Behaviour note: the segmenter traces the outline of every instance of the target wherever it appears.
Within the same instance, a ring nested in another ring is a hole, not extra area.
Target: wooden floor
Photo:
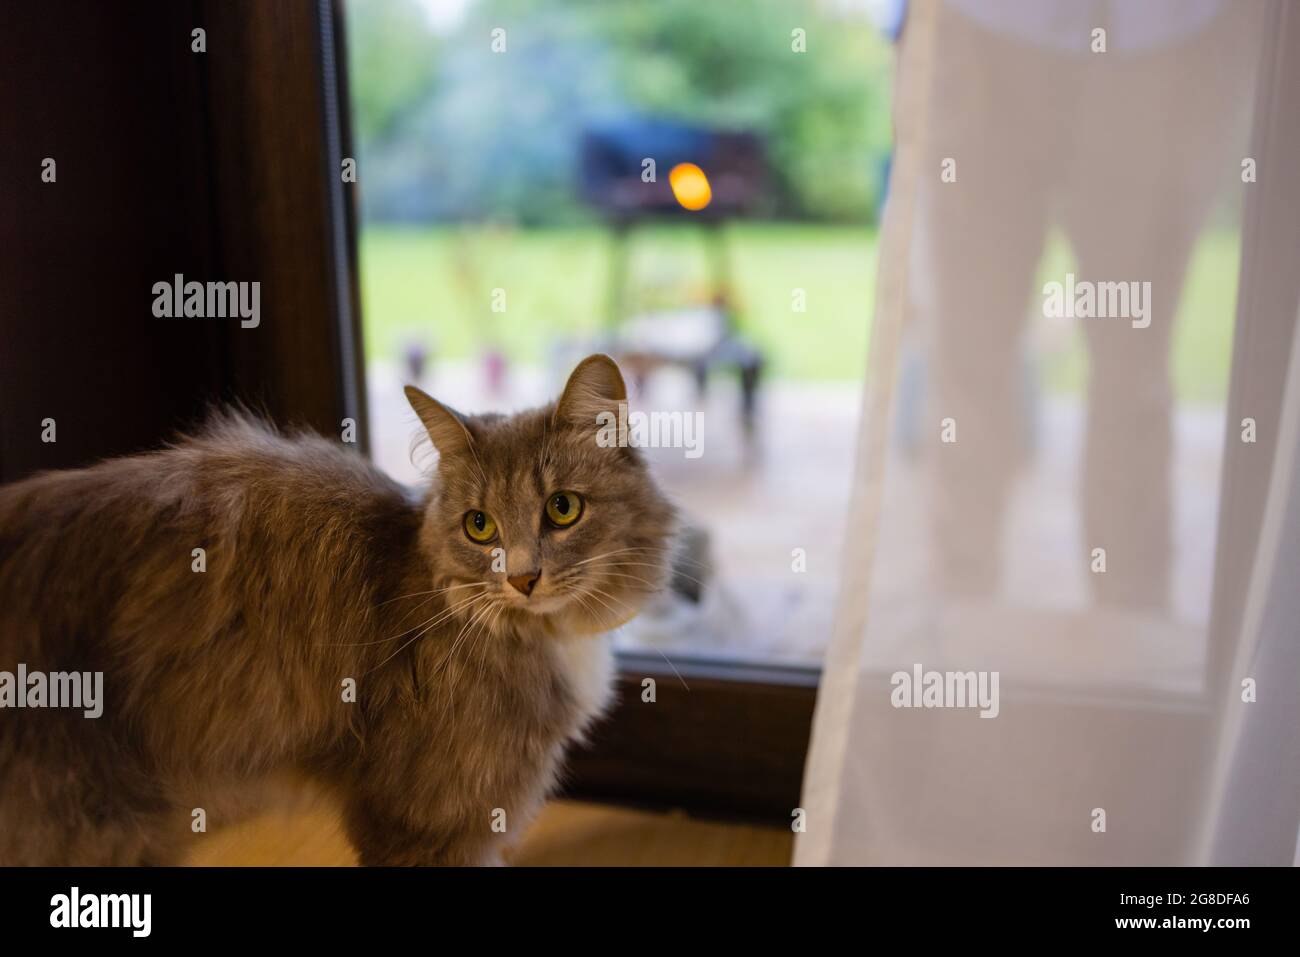
[[[787,866],[792,858],[793,836],[789,831],[693,820],[681,814],[660,814],[586,803],[556,801],[547,806],[509,859],[515,866]],[[355,866],[355,857],[342,833],[337,812],[321,799],[312,799],[290,812],[279,812],[205,835],[188,863],[204,866]]]

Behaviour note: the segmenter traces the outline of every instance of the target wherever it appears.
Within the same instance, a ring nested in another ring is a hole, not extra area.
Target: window
[[[360,281],[373,458],[397,479],[418,482],[430,459],[410,454],[415,427],[401,390],[410,381],[463,412],[510,411],[548,402],[581,356],[603,350],[619,359],[631,388],[630,424],[658,479],[683,510],[686,528],[672,589],[617,635],[623,672],[622,706],[595,738],[595,755],[577,758],[579,784],[633,800],[653,795],[726,810],[727,782],[749,791],[749,809],[794,807],[821,658],[830,629],[871,307],[877,218],[889,165],[889,40],[862,10],[748,0],[743,4],[542,2],[523,5],[495,0],[356,0],[347,4],[348,64],[358,181]],[[778,802],[758,799],[762,781],[780,782]],[[659,708],[642,703],[645,678],[657,683]],[[809,32],[817,34],[818,56],[805,57]]]

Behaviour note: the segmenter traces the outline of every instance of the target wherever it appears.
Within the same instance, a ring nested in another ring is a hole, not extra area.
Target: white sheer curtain
[[[1069,864],[1292,863],[1300,815],[1300,521],[1300,358],[1293,358],[1300,268],[1300,181],[1295,178],[1300,11],[1279,0],[922,0],[911,5],[901,41],[895,101],[896,155],[886,212],[875,315],[836,631],[826,663],[806,777],[796,864]]]

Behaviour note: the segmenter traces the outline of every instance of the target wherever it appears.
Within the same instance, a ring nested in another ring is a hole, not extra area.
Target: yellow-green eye
[[[485,544],[496,538],[497,528],[495,521],[485,512],[471,509],[464,517],[464,529],[469,538],[476,543]]]
[[[581,497],[577,493],[570,491],[561,491],[553,494],[548,500],[545,509],[547,518],[554,526],[563,528],[573,525],[581,515],[583,504]]]

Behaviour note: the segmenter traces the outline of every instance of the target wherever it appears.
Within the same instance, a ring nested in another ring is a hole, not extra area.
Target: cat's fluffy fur
[[[672,513],[634,448],[602,448],[595,440],[595,412],[626,398],[613,361],[593,356],[577,368],[558,404],[512,416],[462,417],[414,389],[407,392],[441,456],[429,493],[419,502],[353,452],[321,437],[281,435],[243,413],[218,415],[201,433],[158,452],[38,476],[0,489],[0,670],[103,671],[103,717],[89,721],[78,710],[0,710],[0,864],[176,863],[192,837],[192,810],[204,808],[209,828],[224,824],[264,782],[285,771],[307,772],[337,794],[360,861],[374,864],[491,863],[534,813],[557,776],[564,749],[605,705],[611,665],[606,629],[631,613],[664,579]],[[548,496],[564,488],[584,496],[584,514],[571,529],[548,528],[542,513]],[[501,540],[488,547],[468,540],[462,520],[468,509],[485,509],[500,525]],[[541,569],[535,592],[526,599],[491,564],[496,546],[504,546],[508,574]],[[206,550],[206,572],[192,571],[192,549]],[[355,679],[356,702],[345,701],[345,679]]]

